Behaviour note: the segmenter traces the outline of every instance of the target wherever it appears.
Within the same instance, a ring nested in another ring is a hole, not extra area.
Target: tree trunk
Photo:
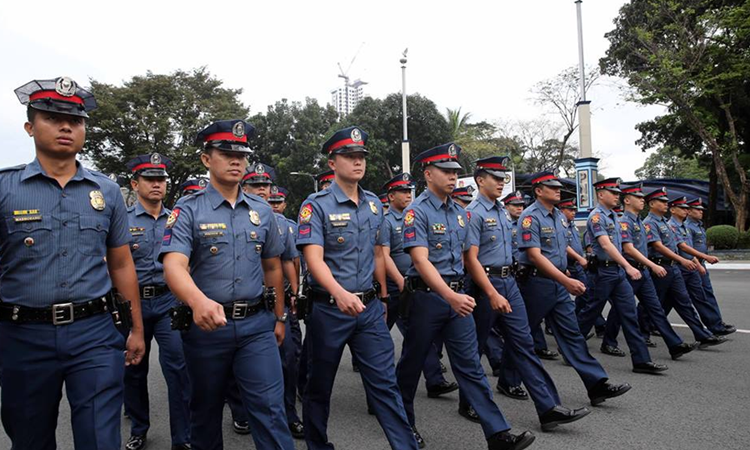
[[[717,209],[718,187],[715,164],[712,158],[709,173],[709,194],[708,217],[703,218],[707,228],[717,224]]]

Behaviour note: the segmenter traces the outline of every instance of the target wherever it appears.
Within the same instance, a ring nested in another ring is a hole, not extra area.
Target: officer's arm
[[[701,259],[706,260],[710,259],[710,256],[699,251],[689,246],[686,242],[681,242],[677,247],[684,252],[689,254],[697,258]],[[696,263],[700,263],[700,261],[696,261]]]
[[[415,268],[423,280],[432,290],[445,299],[451,298],[454,293],[442,278],[439,272],[429,260],[429,250],[425,247],[413,247],[409,249],[409,254],[412,259]]]
[[[562,272],[548,259],[542,254],[541,248],[537,247],[527,247],[525,250],[530,261],[535,267],[548,277],[556,281],[561,284],[564,284],[568,282],[568,277]]]
[[[585,267],[586,263],[586,259],[580,255],[570,246],[568,246],[566,250],[567,255],[569,259],[572,259],[578,261],[578,263]]]
[[[377,246],[377,244],[374,248],[375,261],[374,262],[374,279],[379,283],[380,287],[380,293],[378,294],[380,298],[384,298],[388,296],[386,282],[386,273],[385,260],[383,257],[382,246]]]
[[[647,258],[646,256],[636,249],[634,245],[630,242],[623,242],[623,252],[635,261],[644,265],[654,271],[658,266]]]
[[[129,244],[114,248],[108,248],[106,260],[109,273],[114,287],[126,300],[130,301],[132,314],[132,329],[134,332],[143,333],[143,324],[142,320],[139,287],[135,267],[130,251]]]
[[[490,281],[482,265],[478,259],[479,248],[473,244],[463,254],[466,270],[467,270],[473,282],[489,297],[495,294],[499,294]]]
[[[631,265],[627,261],[612,243],[609,237],[605,235],[597,236],[596,240],[608,256],[620,266],[626,269],[633,269]]]
[[[657,252],[661,254],[665,257],[681,263],[686,259],[683,258],[676,253],[672,251],[667,247],[660,241],[655,241],[650,243],[649,243]]]
[[[183,303],[194,309],[199,302],[212,301],[197,287],[190,274],[189,267],[189,259],[187,255],[177,252],[171,252],[163,255],[164,278],[172,293]]]
[[[298,291],[299,277],[296,265],[294,259],[282,261],[283,277],[287,279],[289,282],[291,290],[295,293]]]
[[[277,295],[277,300],[275,306],[275,313],[277,317],[281,317],[284,312],[284,304],[283,297],[284,287],[283,283],[284,275],[280,257],[273,257],[269,258],[263,258],[261,261],[264,277],[264,282],[266,287],[273,287]]]
[[[395,263],[390,255],[390,247],[386,246],[382,246],[382,252],[385,263],[386,274],[388,278],[389,278],[399,286],[399,290],[403,290],[403,277],[395,264]]]

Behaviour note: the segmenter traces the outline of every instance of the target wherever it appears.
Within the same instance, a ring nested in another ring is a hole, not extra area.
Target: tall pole
[[[403,56],[400,60],[402,72],[402,96],[403,118],[403,129],[402,152],[402,171],[405,173],[410,173],[411,164],[410,161],[410,148],[408,139],[407,120],[408,116],[407,111],[406,75],[406,65],[407,61],[406,56],[407,51],[404,51]]]
[[[581,8],[582,0],[576,0],[577,20],[578,39],[579,61],[580,84],[581,98],[582,101],[586,101],[585,82],[584,52],[583,41],[582,16],[582,10]]]

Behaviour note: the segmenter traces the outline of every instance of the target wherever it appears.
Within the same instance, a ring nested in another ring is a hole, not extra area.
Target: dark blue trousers
[[[459,385],[461,394],[479,415],[484,433],[486,437],[511,428],[505,417],[494,402],[491,388],[480,362],[475,322],[472,315],[460,317],[441,296],[436,293],[421,291],[414,292],[410,311],[409,328],[404,339],[402,354],[397,367],[398,382],[410,424],[415,425],[414,399],[425,360],[436,337],[440,336],[447,350],[453,372]]]
[[[223,448],[222,425],[223,404],[227,391],[227,379],[233,374],[252,429],[252,435],[256,448],[293,450],[294,446],[287,423],[283,400],[284,391],[283,380],[279,351],[273,331],[275,324],[275,315],[271,312],[264,311],[242,320],[228,320],[227,325],[212,332],[206,332],[194,325],[182,335],[186,362],[192,385],[191,402],[191,443],[194,450],[217,450]]]
[[[57,448],[55,434],[62,391],[64,384],[71,411],[71,419],[75,449],[82,450],[119,449],[121,445],[120,425],[123,400],[124,357],[125,339],[115,327],[110,314],[105,313],[65,325],[0,323],[0,365],[3,369],[1,400],[3,425],[14,450],[51,450]]]
[[[131,435],[145,435],[150,427],[148,382],[149,364],[149,355],[154,338],[159,346],[159,362],[167,385],[169,414],[172,445],[190,443],[190,383],[185,363],[180,333],[172,330],[169,310],[176,305],[175,297],[170,291],[158,297],[140,300],[144,327],[144,336],[146,344],[146,353],[140,365],[126,367],[125,372],[124,402],[126,414],[131,418]]]
[[[666,344],[670,348],[680,345],[683,341],[676,333],[670,324],[660,303],[649,269],[643,269],[641,280],[628,280],[641,306],[646,312],[651,319],[653,324],[660,333]],[[616,337],[619,332],[620,320],[617,310],[613,309],[609,314],[607,324],[603,341],[603,345],[618,346]]]
[[[286,323],[286,329],[285,338],[280,348],[280,352],[284,382],[284,401],[287,418],[289,423],[301,421],[300,420],[296,410],[296,401],[298,374],[299,361],[301,350],[301,330],[297,318],[290,311],[285,310],[288,315],[288,319]]]
[[[575,305],[569,294],[564,287],[551,279],[540,276],[530,276],[520,281],[519,286],[523,298],[526,304],[530,327],[538,326],[544,318],[552,330],[561,353],[576,371],[588,390],[592,389],[598,382],[608,379],[608,375],[596,359],[590,354],[583,335],[581,334],[575,314]]]
[[[616,310],[622,324],[624,335],[631,353],[631,360],[634,365],[652,361],[645,343],[645,339],[639,328],[638,324],[634,294],[631,285],[628,281],[625,270],[618,266],[613,267],[601,267],[591,274],[592,280],[591,286],[592,290],[586,303],[578,315],[580,332],[584,337],[590,332],[596,320],[600,316],[607,301],[611,302],[612,308]]]
[[[701,320],[707,329],[712,332],[717,331],[723,331],[725,327],[723,325],[720,311],[716,302],[708,299],[705,293],[702,277],[698,271],[688,271],[680,266],[680,270],[686,286],[688,293],[693,304],[698,313]]]
[[[375,414],[393,449],[417,449],[417,444],[408,422],[396,381],[394,362],[394,346],[384,318],[385,309],[381,301],[375,300],[367,304],[365,310],[355,318],[342,313],[335,304],[314,302],[311,313],[307,319],[308,379],[304,400],[303,415],[306,442],[309,450],[334,449],[327,436],[327,428],[332,390],[344,347],[348,345],[357,358],[363,383]]]
[[[586,291],[581,295],[575,298],[576,312],[577,317],[584,305],[588,303],[589,296],[592,290],[591,281],[591,277],[589,277],[587,271],[583,267],[578,264],[569,267],[571,277],[583,283],[586,287]],[[600,328],[606,326],[606,321],[601,313],[596,319],[593,327]]]
[[[502,333],[505,344],[505,353],[511,356],[515,368],[534,402],[538,414],[542,414],[560,404],[560,399],[553,381],[534,352],[534,344],[528,324],[528,317],[525,304],[514,278],[510,277],[504,278],[490,276],[490,281],[497,291],[507,299],[512,309],[511,313],[503,314],[492,310],[487,297],[483,292],[476,296],[477,305],[474,310],[479,348],[484,347],[491,329],[495,324]],[[476,292],[480,291],[477,287]]]
[[[710,337],[712,334],[704,328],[693,306],[686,288],[680,269],[676,266],[665,267],[668,273],[665,277],[654,277],[652,279],[665,314],[668,316],[673,308],[688,326],[691,330],[696,340],[701,340]]]
[[[721,318],[721,315],[717,299],[714,292],[711,281],[710,276],[707,269],[706,274],[701,275],[701,279],[703,290],[706,300],[711,306],[718,316]],[[723,318],[722,321],[722,329],[713,329],[710,331],[722,331],[724,327],[723,326]]]

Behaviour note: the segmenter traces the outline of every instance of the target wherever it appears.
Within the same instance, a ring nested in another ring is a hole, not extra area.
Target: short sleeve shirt
[[[513,227],[510,215],[503,205],[498,201],[492,201],[480,193],[467,207],[467,213],[471,213],[471,219],[468,225],[468,232],[466,240],[466,249],[472,246],[478,247],[478,260],[483,266],[498,267],[511,265],[513,261]]]
[[[401,274],[405,275],[412,262],[408,254],[404,253],[403,242],[403,220],[404,212],[399,212],[391,208],[391,210],[385,215],[378,238],[378,244],[389,248],[390,255]]]
[[[701,221],[698,221],[691,218],[686,218],[685,224],[687,228],[693,243],[693,248],[700,252],[704,253],[708,253],[708,248],[705,230]]]
[[[650,226],[648,227],[649,231],[647,231],[646,227],[640,217],[626,210],[620,223],[621,231],[621,238],[623,243],[630,243],[641,253],[645,256],[648,256],[648,240],[651,233]],[[649,238],[653,239],[653,235]]]
[[[135,205],[128,209],[129,230],[131,237],[131,252],[135,265],[139,286],[164,285],[163,264],[158,260],[167,219],[171,213],[169,209],[162,207],[160,213],[156,219],[145,210],[140,202],[136,201]]]
[[[567,221],[557,207],[549,211],[537,201],[524,211],[519,218],[519,260],[520,264],[530,266],[532,264],[525,250],[531,248],[540,248],[543,256],[549,260],[558,270],[565,271],[567,267]]]
[[[677,246],[678,244],[678,239],[664,217],[660,217],[650,212],[644,221],[643,221],[647,236],[647,242],[650,244],[654,242],[660,242],[667,248],[676,253],[678,252]],[[664,256],[655,250],[652,246],[649,246],[649,258],[661,258]]]
[[[679,244],[684,243],[691,247],[693,246],[692,237],[687,228],[685,221],[681,222],[672,216],[667,223],[671,228],[677,238],[677,243],[678,247],[679,255],[687,259],[693,259],[693,256],[687,253],[680,249]]]
[[[587,228],[592,239],[592,249],[595,256],[602,261],[607,261],[611,260],[610,256],[606,253],[599,243],[598,238],[602,236],[607,236],[615,247],[619,253],[622,251],[622,242],[621,227],[617,215],[612,211],[607,209],[599,204],[589,215],[587,222]]]

